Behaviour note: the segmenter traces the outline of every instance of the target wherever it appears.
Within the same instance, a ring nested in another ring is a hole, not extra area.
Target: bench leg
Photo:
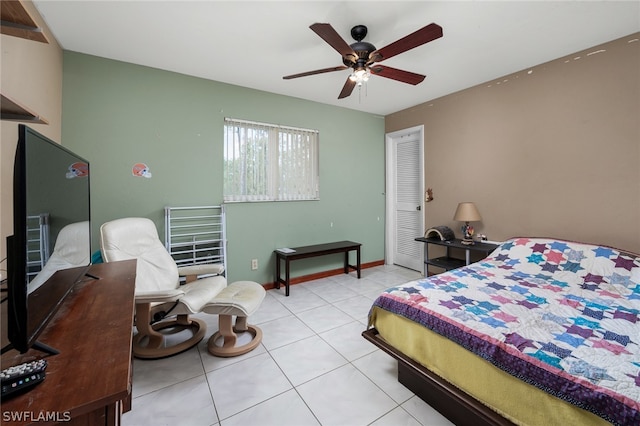
[[[345,251],[344,254],[344,273],[347,274],[349,273],[349,251]]]
[[[285,275],[285,295],[289,297],[290,289],[290,263],[289,258],[285,259],[285,270],[286,268]]]
[[[276,271],[275,284],[275,288],[278,289],[280,288],[280,256],[276,254]]]

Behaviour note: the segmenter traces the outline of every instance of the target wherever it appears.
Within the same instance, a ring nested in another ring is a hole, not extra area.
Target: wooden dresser
[[[86,277],[74,287],[38,340],[58,350],[59,354],[50,356],[32,349],[23,355],[11,350],[2,355],[2,368],[45,357],[48,362],[45,380],[26,393],[2,402],[0,423],[9,425],[62,423],[72,425],[119,425],[122,412],[129,411],[131,404],[132,357],[131,351],[136,265],[135,259],[125,261],[92,265],[88,273],[100,279]],[[6,324],[6,312],[3,313],[2,323]],[[6,303],[2,303],[2,310],[6,310]]]

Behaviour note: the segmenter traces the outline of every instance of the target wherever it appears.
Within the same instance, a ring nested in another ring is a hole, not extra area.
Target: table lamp
[[[461,228],[464,238],[463,236],[462,244],[470,245],[474,244],[473,239],[474,229],[468,222],[481,221],[482,219],[478,210],[473,202],[463,202],[458,204],[453,220],[458,221],[466,222]]]

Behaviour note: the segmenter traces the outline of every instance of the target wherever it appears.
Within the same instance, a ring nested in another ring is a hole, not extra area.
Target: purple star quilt
[[[606,247],[548,239],[519,238],[504,243],[483,261],[458,269],[388,289],[376,299],[374,305],[412,320],[452,340],[510,374],[560,398],[592,412],[616,425],[640,425],[640,260],[637,256]]]

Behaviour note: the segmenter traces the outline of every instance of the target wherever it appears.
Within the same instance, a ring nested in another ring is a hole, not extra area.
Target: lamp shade
[[[457,221],[468,222],[477,221],[481,221],[482,219],[478,210],[473,202],[463,202],[458,204],[453,220]]]

